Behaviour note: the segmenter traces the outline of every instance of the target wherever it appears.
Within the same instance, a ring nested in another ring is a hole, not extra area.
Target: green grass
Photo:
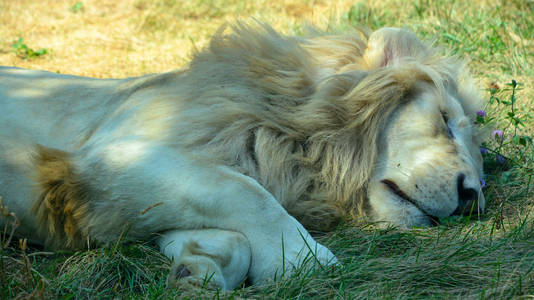
[[[41,249],[29,248],[22,251],[16,242],[0,248],[0,298],[26,297],[63,298],[111,298],[117,295],[124,298],[303,298],[348,299],[371,298],[401,299],[428,298],[448,299],[527,298],[534,296],[534,183],[532,178],[534,167],[533,127],[534,91],[534,2],[521,0],[492,3],[484,1],[433,1],[425,0],[407,1],[389,0],[374,4],[357,2],[334,21],[332,27],[341,29],[361,25],[374,29],[384,26],[408,27],[423,38],[436,39],[436,43],[467,60],[488,101],[483,125],[504,131],[504,139],[489,138],[484,146],[490,151],[485,156],[487,213],[479,218],[450,218],[444,224],[434,228],[401,230],[395,228],[377,229],[373,225],[345,224],[330,234],[320,238],[341,260],[343,267],[300,271],[267,287],[245,287],[229,293],[185,287],[171,290],[164,287],[169,262],[149,244],[121,244],[75,253],[43,253]],[[187,17],[212,17],[230,13],[250,13],[244,2],[234,0],[228,8],[210,9],[210,4],[218,1],[200,1],[198,6],[179,7],[176,1],[162,1],[157,18],[147,18],[142,30],[164,30],[177,12]],[[302,24],[295,24],[292,29],[297,33]],[[498,154],[506,158],[505,163],[499,163]],[[145,1],[137,1],[140,7],[150,4]],[[515,88],[511,85],[512,79],[519,83]]]

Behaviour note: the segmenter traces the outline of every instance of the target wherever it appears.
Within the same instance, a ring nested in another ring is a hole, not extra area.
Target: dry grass
[[[42,1],[20,0],[15,1],[3,0],[0,4],[0,19],[2,23],[0,30],[0,64],[48,70],[56,72],[98,77],[126,77],[147,73],[167,71],[184,66],[193,47],[203,47],[217,28],[226,22],[232,22],[239,18],[254,16],[260,19],[268,21],[281,30],[288,31],[303,24],[303,20],[316,24],[326,24],[333,17],[350,8],[351,1],[337,1],[333,4],[326,0],[290,1],[289,2],[257,0],[246,1],[200,0],[188,1],[169,0],[161,1],[137,0],[91,0],[83,1],[82,11],[75,13],[71,9],[77,1],[46,0]],[[27,44],[37,48],[47,47],[51,52],[45,59],[33,60],[21,60],[11,54],[10,44],[19,37],[23,37]]]
[[[424,38],[432,39],[469,61],[482,92],[489,98],[487,88],[493,81],[501,87],[497,95],[504,99],[511,95],[504,85],[514,79],[521,83],[516,108],[526,124],[517,134],[533,135],[534,122],[534,0],[489,1],[413,0],[356,1],[298,0],[281,1],[251,0],[160,0],[85,0],[76,6],[77,1],[43,0],[0,0],[0,64],[94,77],[128,77],[147,73],[167,71],[185,66],[192,49],[202,47],[221,24],[252,16],[270,23],[277,29],[288,34],[300,34],[308,24],[339,31],[359,24],[373,29],[383,26],[408,27]],[[450,223],[432,229],[384,230],[346,224],[324,240],[342,260],[344,268],[311,272],[303,270],[293,277],[263,288],[247,287],[228,294],[185,287],[177,290],[165,289],[165,278],[168,261],[150,247],[142,244],[113,246],[77,253],[47,253],[40,249],[21,249],[16,242],[0,249],[0,298],[71,298],[109,298],[118,294],[124,297],[147,298],[204,297],[311,298],[501,298],[534,297],[534,196],[534,184],[528,185],[534,166],[534,149],[531,144],[524,157],[512,145],[501,150],[519,163],[498,165],[491,156],[486,157],[488,213],[479,220],[452,219]],[[20,38],[32,50],[47,49],[48,54],[24,58],[11,47]],[[500,128],[506,123],[507,106],[490,105],[487,113],[496,118],[493,125]],[[0,242],[5,242],[8,235],[1,235]]]

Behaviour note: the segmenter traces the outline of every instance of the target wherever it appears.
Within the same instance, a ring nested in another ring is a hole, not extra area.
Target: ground
[[[426,40],[432,40],[467,61],[483,96],[488,100],[485,117],[479,119],[488,129],[485,158],[487,213],[479,218],[450,218],[442,221],[442,225],[428,229],[377,229],[373,225],[348,222],[332,233],[320,238],[343,262],[344,267],[311,272],[303,271],[266,287],[242,287],[231,294],[187,287],[171,290],[164,288],[169,262],[148,244],[124,244],[120,240],[108,247],[78,252],[50,252],[9,240],[9,228],[0,228],[0,298],[110,298],[116,296],[142,298],[218,297],[233,298],[517,298],[534,296],[534,209],[534,148],[532,144],[534,118],[534,0],[489,1],[415,0],[352,1],[300,0],[188,0],[119,0],[60,1],[56,0],[0,0],[0,64],[94,77],[126,77],[176,69],[184,66],[194,48],[204,47],[212,34],[224,23],[253,17],[267,22],[286,34],[303,34],[309,26],[336,31],[362,26],[374,29],[384,26],[407,27]],[[503,130],[503,138],[493,138],[493,130]]]

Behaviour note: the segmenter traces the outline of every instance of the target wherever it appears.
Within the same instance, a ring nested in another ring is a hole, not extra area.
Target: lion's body
[[[237,26],[233,35],[216,37],[208,49],[196,54],[188,69],[169,73],[119,80],[101,80],[10,68],[0,68],[0,194],[22,221],[21,234],[56,247],[80,247],[89,242],[105,243],[116,239],[128,225],[130,238],[147,239],[154,233],[212,228],[241,233],[250,245],[252,259],[249,274],[255,280],[262,280],[276,272],[281,256],[271,254],[282,244],[273,241],[284,235],[290,263],[297,263],[303,238],[317,246],[323,262],[333,259],[331,253],[311,239],[302,226],[285,212],[295,217],[309,229],[330,230],[341,218],[359,216],[367,209],[367,189],[377,157],[377,145],[390,114],[406,101],[408,94],[432,82],[444,91],[456,80],[445,59],[423,69],[412,64],[393,70],[374,65],[381,58],[371,52],[366,40],[355,36],[318,37],[310,40],[281,37],[266,27],[260,30]],[[345,104],[349,96],[359,99],[350,105]]]
[[[3,114],[0,124],[2,128],[0,146],[2,161],[0,166],[2,182],[2,193],[10,208],[16,211],[19,216],[24,212],[21,230],[35,233],[38,224],[35,214],[30,211],[40,192],[38,171],[35,167],[39,150],[38,145],[68,153],[75,153],[89,137],[100,129],[127,100],[134,89],[127,85],[131,82],[143,80],[99,80],[63,75],[40,71],[32,71],[2,66],[0,70],[0,104]]]

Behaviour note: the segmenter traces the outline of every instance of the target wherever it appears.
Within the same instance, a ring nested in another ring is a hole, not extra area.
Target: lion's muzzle
[[[458,206],[452,215],[478,215],[483,213],[483,208],[479,205],[479,201],[480,193],[475,189],[471,187],[466,186],[465,182],[466,180],[466,176],[464,173],[460,173],[457,178],[458,202]]]

